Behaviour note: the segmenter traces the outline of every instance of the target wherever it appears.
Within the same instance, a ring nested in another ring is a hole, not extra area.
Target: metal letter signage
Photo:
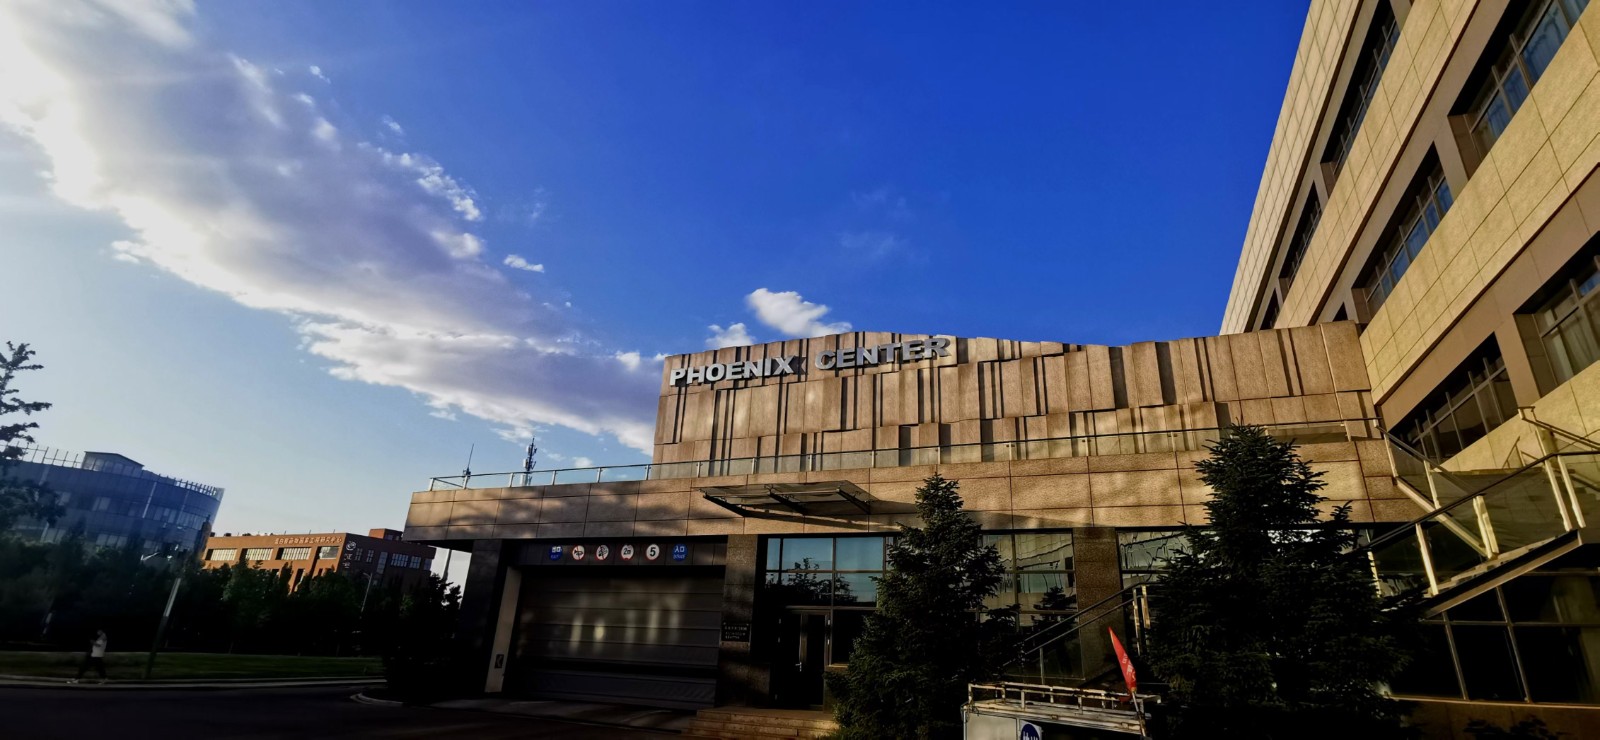
[[[948,357],[951,340],[944,337],[933,337],[925,340],[913,340],[852,349],[822,351],[815,357],[814,366],[819,370],[847,369]],[[669,385],[680,386],[717,382],[723,380],[745,380],[798,374],[796,362],[801,361],[798,368],[804,369],[804,358],[799,356],[771,357],[761,361],[750,360],[674,369],[669,374]]]

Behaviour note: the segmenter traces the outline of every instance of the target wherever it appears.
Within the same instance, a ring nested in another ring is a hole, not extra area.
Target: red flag
[[[1112,628],[1108,627],[1108,631],[1131,699],[1137,688],[1137,680],[1134,667],[1129,656]]]

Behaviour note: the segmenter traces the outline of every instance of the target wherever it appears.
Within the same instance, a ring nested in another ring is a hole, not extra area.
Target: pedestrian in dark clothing
[[[108,640],[106,632],[98,629],[96,635],[92,641],[85,659],[80,666],[77,677],[69,683],[78,683],[82,679],[84,674],[90,666],[94,667],[99,677],[100,683],[104,683],[107,679],[104,661]]]

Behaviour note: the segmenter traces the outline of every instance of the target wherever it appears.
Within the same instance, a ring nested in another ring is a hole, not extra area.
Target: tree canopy
[[[985,601],[997,591],[1004,573],[998,549],[984,544],[980,526],[965,513],[957,482],[935,475],[926,479],[914,497],[921,526],[904,526],[887,551],[887,570],[878,582],[878,610],[868,617],[845,672],[828,675],[829,685],[836,697],[841,738],[943,738],[961,735],[960,708],[965,701],[967,683],[995,678],[1009,657],[1007,650],[1015,642],[1015,608],[985,610]]]
[[[26,451],[24,445],[36,442],[30,432],[39,426],[37,422],[17,417],[27,417],[52,407],[49,403],[23,400],[17,396],[19,391],[12,387],[18,373],[41,369],[41,365],[33,361],[35,353],[26,343],[18,344],[6,342],[6,353],[0,355],[0,532],[7,530],[20,521],[34,519],[53,524],[63,512],[54,493],[44,484],[12,478],[11,470]]]
[[[1292,738],[1400,736],[1401,707],[1380,691],[1407,663],[1402,629],[1409,618],[1379,597],[1366,559],[1350,555],[1357,538],[1347,503],[1333,508],[1324,519],[1323,476],[1299,456],[1293,444],[1276,440],[1259,427],[1244,426],[1216,443],[1196,467],[1214,495],[1206,505],[1211,524],[1188,532],[1189,548],[1172,557],[1159,585],[1149,646],[1152,669],[1171,686],[1168,701],[1174,737]]]

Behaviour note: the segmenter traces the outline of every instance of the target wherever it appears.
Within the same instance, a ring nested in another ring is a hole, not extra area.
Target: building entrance
[[[781,613],[778,620],[778,648],[773,667],[774,699],[782,706],[801,708],[822,706],[823,700],[823,675],[829,662],[831,635],[831,616],[828,610],[789,609]]]

